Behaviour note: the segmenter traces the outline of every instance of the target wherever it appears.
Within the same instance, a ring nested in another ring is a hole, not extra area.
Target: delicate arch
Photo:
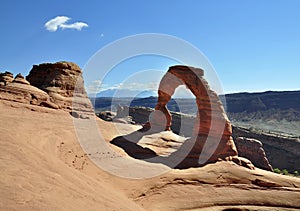
[[[229,156],[237,156],[237,151],[231,135],[232,135],[232,130],[230,122],[225,112],[221,101],[216,93],[211,90],[207,82],[203,77],[205,72],[202,69],[180,65],[170,67],[167,73],[163,77],[160,83],[158,93],[158,101],[155,107],[155,109],[163,112],[166,117],[165,130],[171,130],[172,117],[166,105],[169,102],[177,87],[184,84],[195,96],[198,109],[197,116],[193,130],[193,137],[196,138],[196,145],[193,147],[189,156],[194,157],[200,155],[204,147],[206,140],[211,141],[216,139],[220,139],[217,141],[207,145],[212,145],[217,142],[217,146],[212,147],[216,151],[207,153],[212,155],[208,161],[216,162],[219,158],[224,159]],[[209,148],[204,150],[210,150]]]

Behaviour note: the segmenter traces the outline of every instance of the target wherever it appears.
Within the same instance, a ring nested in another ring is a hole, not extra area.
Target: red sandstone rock
[[[226,160],[230,160],[242,165],[246,166],[251,169],[254,168],[250,161],[246,159],[238,157],[238,152],[231,136],[232,134],[231,124],[225,112],[222,104],[217,94],[211,90],[207,82],[203,77],[205,72],[199,68],[178,65],[170,67],[167,73],[165,74],[160,83],[158,93],[158,102],[155,109],[162,111],[166,118],[165,130],[170,130],[172,119],[171,115],[166,106],[174,93],[176,88],[180,85],[186,85],[196,97],[196,101],[198,108],[197,117],[194,126],[193,136],[190,140],[195,140],[195,143],[191,150],[188,154],[178,166],[182,168],[199,166],[204,164],[199,164],[199,158],[201,154],[207,157],[206,163],[215,162],[221,159]],[[153,121],[151,122],[156,124],[160,121]]]
[[[34,65],[26,79],[19,73],[13,80],[13,75],[7,72],[0,74],[0,99],[19,102],[29,104],[57,109],[60,108],[69,111],[79,112],[80,118],[88,118],[84,115],[93,115],[91,103],[87,97],[84,87],[81,69],[76,64],[69,62],[58,62],[53,64],[49,63],[37,65]]]
[[[28,104],[36,105],[40,105],[41,103],[49,101],[49,95],[45,92],[35,87],[25,83],[20,83],[19,80],[15,81],[15,80],[11,83],[10,83],[5,86],[0,86],[0,99]]]
[[[255,139],[247,138],[243,137],[239,137],[235,139],[235,143],[238,150],[240,156],[244,157],[252,161],[254,165],[262,169],[273,171],[273,169],[269,162],[267,158],[261,142]]]
[[[7,85],[7,84],[12,82],[13,80],[13,74],[9,72],[5,71],[7,72],[1,73],[0,74],[0,85],[5,86],[3,85]]]
[[[50,97],[50,101],[54,103],[59,107],[63,109],[70,110],[74,110],[86,112],[92,112],[92,107],[90,102],[87,97],[86,92],[84,88],[84,82],[81,69],[74,63],[70,62],[58,62],[56,63],[46,63],[38,65],[34,65],[29,74],[26,78],[32,85],[37,87],[48,93]]]
[[[21,73],[20,73],[18,74],[17,74],[15,78],[12,82],[24,84],[29,85],[31,84],[24,78],[24,75],[23,77]]]
[[[58,62],[56,63],[45,63],[38,65],[34,65],[29,74],[26,78],[30,83],[30,84],[39,88],[49,93],[57,93],[64,97],[72,97],[74,93],[75,87],[78,94],[86,94],[85,90],[84,90],[82,74],[80,67],[74,63],[70,62]]]

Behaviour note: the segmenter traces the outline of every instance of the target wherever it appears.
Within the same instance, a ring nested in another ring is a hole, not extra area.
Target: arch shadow
[[[127,135],[117,137],[111,140],[110,143],[123,149],[130,157],[141,160],[151,163],[160,163],[165,165],[171,168],[180,169],[186,169],[192,167],[197,167],[204,166],[204,164],[200,165],[198,161],[199,154],[194,152],[201,150],[208,136],[201,136],[189,138],[183,142],[181,146],[176,151],[171,153],[167,156],[161,156],[153,150],[143,146],[139,145],[139,142],[144,136],[162,132],[163,130],[152,127],[144,126],[143,128],[133,132]],[[197,148],[197,150],[194,149]]]

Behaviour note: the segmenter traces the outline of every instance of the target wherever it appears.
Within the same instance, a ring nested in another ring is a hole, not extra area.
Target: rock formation
[[[45,92],[33,86],[31,86],[29,82],[20,74],[19,74],[12,80],[7,80],[5,84],[5,86],[0,86],[0,99],[28,104],[43,106],[49,107],[52,108],[58,108],[56,104],[51,103],[50,100],[49,95]],[[13,75],[11,74],[4,73],[4,75],[13,78]]]
[[[7,84],[12,82],[13,80],[13,74],[7,71],[3,73],[0,73],[0,85],[5,86],[3,85],[7,85]]]
[[[108,121],[113,121],[113,119],[116,115],[116,113],[111,111],[102,111],[97,113],[96,112],[97,117],[98,117],[103,120]]]
[[[30,84],[24,77],[20,72],[19,75],[18,73],[12,82],[19,83],[23,84],[30,85]]]
[[[134,120],[133,122],[132,119],[132,118],[129,114],[128,116],[129,112],[129,108],[128,106],[124,106],[118,105],[117,108],[117,112],[115,116],[111,118],[113,122],[124,123],[131,124],[135,124]]]
[[[269,162],[267,158],[261,142],[255,139],[247,138],[243,137],[239,137],[235,139],[235,143],[240,156],[244,157],[252,161],[252,163],[257,167],[266,170],[273,171],[273,169]]]
[[[243,137],[236,137],[234,133],[233,134],[234,138],[234,142],[236,146],[239,156],[244,157],[250,160],[256,167],[271,171],[272,171],[272,167],[268,160],[267,156],[263,147],[260,141],[256,139],[254,139]],[[174,112],[170,112],[172,116],[171,129],[174,133],[179,134],[183,136],[188,136],[191,132],[195,121],[195,117],[191,116],[192,115],[181,114]],[[129,107],[129,114],[132,118],[132,120],[138,124],[141,124],[147,121],[149,116],[155,109],[143,107]],[[180,124],[184,121],[184,125]],[[181,128],[184,127],[184,129]],[[298,168],[293,168],[296,169]],[[289,170],[292,171],[294,170]]]
[[[165,121],[163,121],[162,116],[158,114],[150,123],[146,124],[145,127],[152,127],[165,122],[165,125],[161,125],[166,130],[170,130],[172,119],[171,115],[166,106],[174,93],[176,88],[181,85],[186,85],[195,96],[198,109],[196,120],[194,125],[193,134],[191,140],[185,142],[195,142],[191,150],[178,167],[182,168],[194,166],[200,166],[206,163],[216,162],[221,159],[226,160],[230,160],[253,169],[251,162],[245,159],[238,158],[238,153],[232,138],[232,130],[230,122],[225,112],[221,101],[216,93],[211,90],[207,82],[203,77],[205,72],[201,69],[192,67],[178,65],[170,67],[167,73],[165,74],[160,83],[158,93],[158,102],[155,109],[162,112],[165,117]],[[201,154],[205,157],[203,162],[201,160]],[[156,121],[155,118],[159,118]]]
[[[46,63],[38,65],[34,65],[29,74],[26,78],[32,85],[48,93],[51,101],[63,109],[80,111],[85,112],[91,112],[92,108],[91,104],[86,94],[84,87],[84,82],[81,69],[74,63],[70,62],[58,62],[56,63]]]
[[[34,105],[58,109],[63,109],[69,112],[72,116],[80,118],[88,118],[87,116],[93,115],[93,112],[91,104],[86,94],[84,87],[81,69],[76,64],[69,62],[59,62],[55,63],[47,63],[38,65],[34,65],[26,79],[21,74],[17,74],[13,80],[13,74],[8,72],[0,73],[0,99]],[[75,112],[79,115],[74,115]]]
[[[255,139],[261,141],[266,154],[269,161],[273,168],[286,169],[290,172],[299,171],[300,167],[300,138],[292,138],[281,136],[277,136],[279,135],[252,131],[251,129],[242,128],[242,127],[233,126],[233,136],[235,140],[239,137],[245,137]]]

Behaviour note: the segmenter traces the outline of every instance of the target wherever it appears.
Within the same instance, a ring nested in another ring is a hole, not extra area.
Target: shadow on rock
[[[199,154],[197,155],[194,154],[192,149],[196,147],[204,147],[199,145],[195,139],[191,138],[186,140],[179,148],[178,150],[172,153],[168,156],[161,156],[151,149],[142,146],[137,143],[145,136],[161,132],[162,132],[161,128],[151,128],[146,126],[146,127],[127,135],[123,136],[119,136],[113,139],[110,143],[115,145],[123,149],[127,154],[133,158],[143,160],[147,162],[154,163],[161,163],[168,166],[172,168],[184,169],[192,167],[204,166],[199,164],[198,160],[199,158]]]

